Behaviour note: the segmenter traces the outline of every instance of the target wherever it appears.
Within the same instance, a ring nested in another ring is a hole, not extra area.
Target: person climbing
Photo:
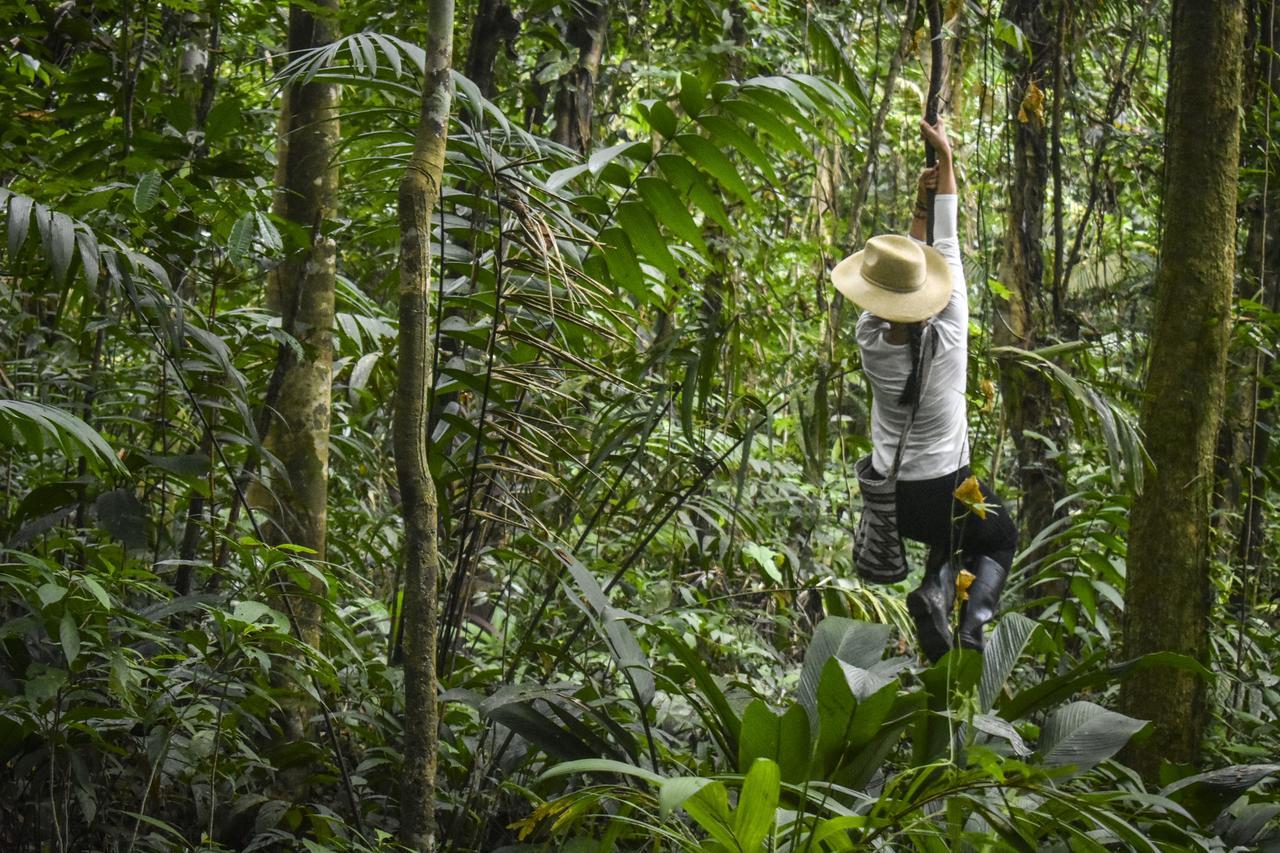
[[[936,153],[937,165],[921,172],[910,235],[881,235],[870,238],[863,249],[840,262],[830,273],[837,291],[863,309],[856,326],[856,339],[873,393],[871,432],[873,450],[863,476],[896,478],[895,500],[898,535],[929,546],[923,583],[906,598],[922,651],[934,662],[953,646],[949,618],[957,593],[957,579],[963,569],[972,574],[956,631],[961,647],[983,650],[983,628],[995,615],[1017,545],[1017,530],[999,497],[984,483],[974,480],[982,499],[962,501],[956,491],[971,478],[966,409],[968,302],[957,234],[957,198],[951,146],[941,118],[933,125],[921,120],[921,134]],[[929,195],[933,194],[933,246],[926,245]]]

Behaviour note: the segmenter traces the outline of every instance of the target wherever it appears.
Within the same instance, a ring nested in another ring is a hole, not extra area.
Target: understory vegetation
[[[1208,590],[1207,648],[1135,649],[1125,632],[1131,613],[1163,614],[1170,600],[1129,594],[1130,512],[1156,477],[1143,423],[1162,246],[1174,3],[958,0],[941,4],[945,67],[941,106],[956,146],[962,243],[971,309],[968,408],[973,469],[998,487],[1020,523],[1021,546],[986,654],[956,650],[931,667],[920,660],[904,597],[919,581],[925,554],[911,545],[912,576],[897,586],[866,585],[852,570],[852,534],[861,505],[852,465],[870,450],[870,394],[851,335],[857,314],[831,288],[828,270],[875,233],[906,231],[923,153],[917,127],[930,74],[928,3],[472,0],[453,10],[452,102],[438,198],[428,200],[430,239],[425,454],[434,491],[439,578],[430,612],[416,604],[394,418],[405,411],[406,174],[415,174],[433,89],[426,12],[376,0],[274,5],[225,0],[49,4],[0,2],[0,768],[0,848],[18,850],[452,850],[457,851],[1280,850],[1280,528],[1274,345],[1280,338],[1280,189],[1271,132],[1280,121],[1274,0],[1240,1],[1240,146],[1231,330],[1200,573]],[[1202,684],[1205,726],[1196,755],[1161,752],[1155,726],[1121,710],[1123,684],[1138,673]],[[427,756],[405,744],[417,664],[428,669],[439,715]],[[426,766],[433,830],[402,831],[403,781]]]

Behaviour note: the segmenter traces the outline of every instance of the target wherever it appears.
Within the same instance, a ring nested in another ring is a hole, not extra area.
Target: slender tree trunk
[[[1214,3],[1176,0],[1173,5],[1169,87],[1166,118],[1165,217],[1145,401],[1141,421],[1155,468],[1134,505],[1131,522],[1125,616],[1125,654],[1130,657],[1165,650],[1187,654],[1207,664],[1211,587],[1208,554],[1209,511],[1213,477],[1214,444],[1224,398],[1225,362],[1229,339],[1235,240],[1243,20],[1243,0],[1220,0]],[[1163,761],[1195,762],[1208,719],[1205,682],[1189,673],[1160,666],[1133,673],[1121,686],[1121,703],[1126,713],[1156,722],[1153,736],[1128,750],[1129,763],[1151,779]]]
[[[1009,295],[997,301],[996,325],[993,336],[996,343],[1030,349],[1038,345],[1044,333],[1052,329],[1044,279],[1044,218],[1050,162],[1047,142],[1044,88],[1057,55],[1056,15],[1036,0],[1009,0],[1004,15],[1019,27],[1031,44],[1030,60],[1024,51],[1008,48],[1005,56],[1011,70],[1009,109],[1013,132],[1013,178],[1009,186],[1008,220],[1000,278]],[[1019,483],[1022,493],[1019,516],[1025,542],[1051,523],[1055,516],[1054,504],[1066,493],[1062,473],[1055,460],[1047,457],[1048,448],[1036,435],[1055,437],[1063,432],[1057,421],[1047,379],[1014,363],[1001,364],[1002,401],[1017,454]]]
[[[441,192],[451,104],[452,33],[454,24],[454,0],[429,0],[425,74],[414,149],[399,187],[398,204],[401,239],[399,263],[399,359],[393,430],[393,445],[405,527],[405,584],[403,614],[405,701],[404,770],[401,797],[401,844],[425,852],[434,848],[435,828],[434,803],[437,748],[436,660],[438,560],[437,499],[427,457],[428,391],[432,382],[432,339],[430,326],[431,216]]]
[[[1268,457],[1274,420],[1271,384],[1263,381],[1273,360],[1267,347],[1240,345],[1229,359],[1226,403],[1218,443],[1218,488],[1215,493],[1221,560],[1237,559],[1247,572],[1258,563],[1265,534],[1258,475]],[[1240,202],[1241,215],[1248,223],[1241,262],[1243,270],[1237,281],[1237,298],[1255,300],[1274,312],[1280,302],[1280,216],[1276,212],[1280,203],[1280,183],[1273,178],[1265,180],[1257,196]],[[1258,7],[1256,58],[1246,70],[1243,86],[1243,103],[1256,105],[1247,125],[1250,142],[1242,145],[1243,164],[1265,174],[1277,151],[1268,142],[1268,125],[1277,112],[1267,106],[1280,88],[1280,64],[1272,53],[1280,43],[1280,19],[1273,2]],[[1251,160],[1251,152],[1260,152],[1261,158]]]
[[[568,24],[566,41],[579,52],[576,65],[560,79],[555,104],[555,123],[552,136],[555,141],[584,154],[589,150],[591,144],[594,91],[608,28],[610,10],[608,0],[581,0],[570,5],[573,12]]]
[[[494,69],[499,48],[505,43],[509,45],[518,33],[520,24],[509,5],[499,0],[480,0],[476,10],[470,38],[465,68],[465,75],[474,82],[486,98],[492,97],[496,91]]]
[[[267,511],[269,539],[312,548],[322,560],[326,548],[328,453],[331,405],[336,245],[324,232],[324,224],[334,216],[338,176],[334,158],[339,136],[338,113],[339,85],[314,81],[288,88],[282,107],[276,214],[307,229],[310,244],[287,257],[269,281],[268,304],[281,314],[283,329],[300,343],[301,352],[282,345],[277,356],[281,392],[264,439],[266,449],[279,460],[279,467],[267,473],[266,484],[254,489],[253,500]],[[332,42],[338,0],[319,0],[314,7],[290,6],[288,43],[291,54]],[[318,608],[309,596],[295,596],[291,604],[304,640],[313,644],[319,641]]]

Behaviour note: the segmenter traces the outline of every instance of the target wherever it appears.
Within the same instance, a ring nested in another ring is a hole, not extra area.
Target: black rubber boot
[[[935,568],[927,570],[921,585],[907,596],[907,608],[915,623],[919,645],[930,662],[936,662],[952,648],[952,634],[950,617],[956,594],[955,580],[956,574],[951,561],[945,561]]]
[[[1007,576],[1007,571],[1001,564],[986,556],[980,556],[972,561],[969,570],[976,576],[969,587],[967,600],[962,604],[958,634],[961,647],[984,651],[984,626],[993,619],[999,608],[999,601]]]

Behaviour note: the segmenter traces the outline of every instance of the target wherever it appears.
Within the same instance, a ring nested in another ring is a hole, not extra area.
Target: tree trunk
[[[591,141],[594,91],[609,23],[609,6],[607,0],[582,0],[570,5],[573,12],[567,28],[566,41],[578,51],[578,59],[574,67],[560,79],[555,104],[554,141],[585,154],[589,150]]]
[[[324,559],[326,543],[328,456],[331,405],[336,247],[322,227],[334,214],[338,176],[334,158],[339,136],[338,109],[339,85],[316,81],[288,88],[281,115],[281,149],[275,212],[308,230],[311,244],[289,256],[275,272],[269,284],[268,303],[281,314],[283,329],[301,344],[301,353],[287,346],[280,346],[277,369],[281,376],[281,393],[264,440],[265,446],[280,462],[279,468],[269,472],[266,487],[254,490],[255,502],[264,507],[270,520],[266,533],[271,540],[305,546]],[[288,45],[291,54],[332,42],[338,0],[319,0],[314,12],[300,6],[290,6]],[[318,607],[304,595],[291,602],[302,638],[314,645],[318,640]]]
[[[1165,210],[1147,386],[1141,421],[1154,467],[1143,493],[1135,499],[1131,522],[1125,616],[1125,655],[1129,657],[1165,650],[1183,653],[1207,664],[1211,590],[1208,542],[1215,438],[1223,404],[1234,265],[1243,17],[1243,0],[1208,3],[1174,0],[1166,131]],[[1148,778],[1154,778],[1162,761],[1195,762],[1208,718],[1205,682],[1186,671],[1154,667],[1131,674],[1121,687],[1121,703],[1126,713],[1156,722],[1153,736],[1128,750],[1128,761]]]
[[[1045,302],[1043,237],[1049,165],[1043,90],[1057,56],[1056,15],[1035,0],[1010,0],[1003,14],[1022,30],[1031,45],[1030,60],[1025,52],[1008,47],[1005,56],[1011,70],[1009,110],[1014,137],[1012,151],[1014,175],[1009,188],[1009,213],[1000,275],[1008,296],[997,300],[997,317],[993,337],[996,343],[1030,349],[1038,345],[1044,332],[1051,328],[1051,316]],[[1025,542],[1053,522],[1056,502],[1066,493],[1062,472],[1055,461],[1047,457],[1048,448],[1036,435],[1060,437],[1063,432],[1054,413],[1049,382],[1040,374],[1005,361],[1001,366],[1002,399],[1011,436],[1017,452],[1018,478],[1022,496],[1018,515]]]
[[[1242,345],[1228,359],[1227,400],[1219,433],[1217,468],[1219,487],[1215,492],[1221,560],[1236,559],[1247,574],[1257,569],[1265,536],[1260,490],[1266,490],[1258,477],[1268,457],[1274,421],[1271,384],[1262,381],[1274,360],[1266,347]],[[1258,196],[1240,202],[1241,217],[1248,223],[1241,261],[1243,270],[1237,281],[1237,298],[1257,301],[1273,312],[1280,306],[1280,216],[1274,214],[1280,201],[1280,187],[1273,179],[1265,181]],[[1243,145],[1245,166],[1264,172],[1269,166],[1268,123],[1275,110],[1266,106],[1280,88],[1280,64],[1272,54],[1280,42],[1280,15],[1276,15],[1273,4],[1257,9],[1257,51],[1242,83],[1243,103],[1256,105],[1247,125],[1249,142]],[[1242,589],[1240,604],[1246,601],[1248,588]],[[1262,156],[1252,161],[1248,152],[1260,152]]]
[[[505,43],[509,45],[518,33],[520,24],[509,5],[498,0],[480,0],[472,27],[465,69],[465,74],[479,89],[486,98],[492,98],[495,92],[494,66],[500,46]]]
[[[393,430],[393,446],[405,525],[405,586],[402,618],[405,686],[404,753],[400,841],[412,850],[433,850],[435,833],[434,798],[437,747],[436,658],[438,559],[436,491],[427,462],[428,391],[432,382],[432,342],[429,306],[431,258],[431,215],[441,193],[451,102],[452,33],[454,22],[454,0],[430,0],[428,7],[428,37],[422,97],[413,153],[399,187],[398,208],[401,239],[399,263],[399,359]]]

